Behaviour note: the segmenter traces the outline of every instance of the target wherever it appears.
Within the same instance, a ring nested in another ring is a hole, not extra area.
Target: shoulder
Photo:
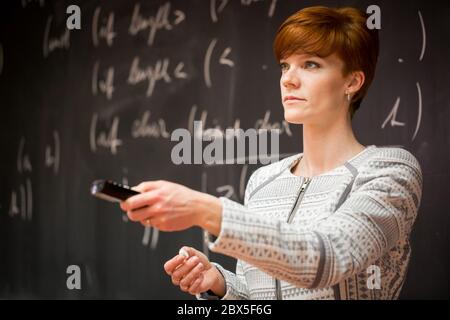
[[[388,171],[393,173],[401,171],[408,171],[422,178],[422,172],[420,164],[416,157],[409,151],[403,147],[391,146],[378,146],[368,155],[368,159],[363,164],[359,171],[367,173],[380,171]]]
[[[416,157],[409,151],[402,147],[379,146],[373,149],[358,170],[358,174],[354,183],[354,195],[352,205],[362,205],[366,210],[370,209],[373,214],[386,212],[385,217],[395,217],[401,232],[403,238],[408,236],[416,217],[421,203],[423,183],[421,167]]]
[[[404,148],[398,147],[376,147],[371,153],[358,170],[358,175],[355,181],[355,189],[373,196],[383,194],[384,199],[388,199],[391,201],[398,201],[405,197],[412,199],[416,209],[420,202],[422,192],[423,182],[421,167],[419,162],[413,154]]]

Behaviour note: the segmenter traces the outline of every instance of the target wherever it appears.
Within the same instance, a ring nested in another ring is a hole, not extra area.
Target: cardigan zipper
[[[287,222],[289,224],[291,223],[295,215],[295,213],[300,205],[303,199],[305,193],[308,186],[311,181],[311,178],[306,177],[303,182],[298,193],[297,198],[295,204],[288,217]],[[282,297],[280,280],[276,279],[276,299],[278,300],[282,300]]]

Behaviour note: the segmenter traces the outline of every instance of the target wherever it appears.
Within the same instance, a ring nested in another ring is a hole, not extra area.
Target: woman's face
[[[280,61],[282,75],[280,81],[282,102],[284,109],[284,115],[287,122],[297,124],[327,125],[331,121],[335,121],[337,117],[345,116],[348,111],[348,102],[346,99],[346,93],[349,81],[347,76],[345,79],[342,72],[344,66],[343,62],[334,54],[327,57],[323,58],[306,54],[293,54]]]

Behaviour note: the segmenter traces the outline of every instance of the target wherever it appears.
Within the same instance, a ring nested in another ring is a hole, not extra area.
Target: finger
[[[144,207],[129,211],[127,211],[127,215],[130,220],[136,222],[144,220],[150,218],[152,218],[152,225],[155,225],[156,222],[160,223],[166,219],[163,216],[163,212],[160,207],[161,206],[157,203],[153,205],[152,206]],[[157,220],[155,219],[158,218]]]
[[[134,222],[139,222],[147,219],[152,217],[154,210],[153,211],[148,207],[144,207],[146,208],[137,209],[132,211],[128,211],[126,212],[129,219]]]
[[[206,269],[209,268],[210,264],[209,260],[204,254],[204,253],[191,247],[185,246],[183,246],[180,250],[186,251],[187,252],[189,256],[197,256],[199,259],[204,265]]]
[[[179,251],[178,256],[182,256],[186,259],[183,261],[185,261],[189,258],[189,254],[187,254],[187,253],[182,247]],[[181,264],[179,264],[179,265],[175,267],[175,270],[181,266]]]
[[[188,248],[190,247],[182,247],[179,251],[179,255],[182,255],[186,257],[187,258],[188,258],[192,255],[189,254]]]
[[[204,277],[202,273],[200,276],[200,277],[195,280],[189,288],[189,290],[188,290],[191,295],[195,295],[199,293],[200,293],[198,289],[199,289],[200,285],[202,282]]]
[[[176,220],[177,214],[170,215],[164,214],[164,212],[153,210],[149,210],[147,216],[151,218],[151,225],[156,228],[165,231],[169,232],[170,231],[175,231],[174,229],[174,225],[176,226],[175,222]]]
[[[199,277],[199,276],[204,270],[204,266],[202,263],[198,263],[186,276],[184,276],[180,283],[180,287],[181,286],[188,288],[190,287],[195,279]]]
[[[139,185],[131,187],[132,190],[142,193],[143,192],[145,192],[145,190],[144,186],[145,182],[141,183]]]
[[[154,181],[148,181],[142,182],[138,185],[131,188],[134,190],[140,192],[145,192],[156,189],[160,187],[162,183],[162,180],[158,180]]]
[[[151,227],[153,226],[152,221],[152,219],[150,218],[146,218],[148,219],[141,220],[140,222],[144,227],[149,228],[147,227]]]
[[[182,290],[184,292],[188,293],[189,288],[188,287],[179,285],[181,291]]]
[[[189,257],[192,256],[196,255],[196,252],[197,250],[191,247],[187,246],[182,246],[184,247],[180,248],[180,254],[182,251],[186,253]]]
[[[172,275],[173,271],[180,265],[184,262],[186,258],[184,256],[176,255],[176,256],[169,260],[164,264],[164,268],[167,274]]]
[[[160,200],[157,190],[153,190],[136,195],[135,195],[127,199],[126,201],[122,202],[122,206],[121,206],[125,211],[129,211],[144,207],[145,206],[150,206],[152,205],[159,200]]]
[[[203,277],[198,277],[189,288],[188,291],[191,295],[196,295],[199,287],[203,279],[201,278]]]
[[[178,285],[183,278],[185,276],[196,266],[199,261],[197,257],[194,256],[185,261],[183,264],[172,273],[172,280],[173,284]]]

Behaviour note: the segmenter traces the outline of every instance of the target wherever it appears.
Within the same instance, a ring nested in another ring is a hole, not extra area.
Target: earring
[[[350,93],[345,94],[347,95],[347,99],[350,103],[351,100],[351,96]]]

